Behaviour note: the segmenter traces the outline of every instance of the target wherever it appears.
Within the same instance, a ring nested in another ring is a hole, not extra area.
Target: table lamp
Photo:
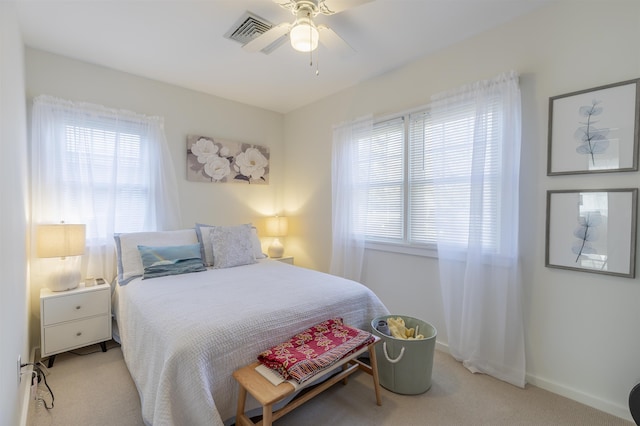
[[[266,232],[268,237],[274,237],[272,242],[268,249],[268,255],[272,258],[279,258],[283,256],[284,248],[279,239],[279,237],[286,237],[288,230],[288,221],[286,217],[275,216],[266,219]]]
[[[59,224],[45,224],[37,226],[36,235],[36,253],[38,257],[45,258],[60,258],[55,272],[52,276],[49,283],[48,288],[53,291],[61,291],[70,290],[77,287],[80,281],[81,275],[80,269],[77,264],[75,257],[83,254],[85,249],[85,236],[86,228],[84,224],[71,224],[61,223]]]

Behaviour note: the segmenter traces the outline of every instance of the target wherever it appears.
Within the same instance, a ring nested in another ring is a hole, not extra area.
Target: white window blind
[[[404,205],[405,201],[404,190],[405,171],[404,164],[404,119],[402,117],[375,124],[370,141],[359,144],[359,157],[362,161],[358,162],[361,176],[368,176],[368,185],[365,190],[367,199],[367,211],[362,213],[365,217],[357,222],[366,226],[365,232],[367,239],[385,241],[402,241],[404,233]]]
[[[417,245],[426,244],[435,244],[436,239],[435,198],[433,181],[435,169],[436,154],[432,143],[434,127],[430,122],[427,111],[411,114],[409,120],[409,181],[408,188],[409,200],[408,207],[409,211],[408,236],[409,243]]]
[[[369,185],[358,192],[358,197],[368,197],[367,210],[359,221],[368,240],[396,243],[413,246],[434,246],[438,235],[451,243],[465,245],[469,237],[470,221],[480,219],[471,213],[472,204],[481,202],[483,221],[480,230],[483,246],[497,251],[499,244],[498,228],[500,201],[501,164],[499,145],[502,115],[499,104],[496,100],[480,112],[472,102],[463,103],[435,119],[427,109],[374,124],[372,141],[360,144],[359,166]],[[437,175],[447,189],[438,195],[439,202],[455,207],[445,226],[436,226],[436,197],[434,181]],[[476,139],[487,140],[482,144],[477,143]],[[476,138],[481,133],[487,137]]]
[[[445,113],[431,119],[430,139],[431,151],[439,163],[434,167],[441,188],[437,197],[437,202],[443,205],[449,213],[446,220],[439,224],[437,231],[441,241],[466,247],[470,236],[469,232],[478,232],[473,237],[481,242],[485,250],[497,251],[499,243],[498,226],[500,207],[501,160],[500,156],[501,124],[502,116],[499,103],[494,99],[484,104],[482,110],[478,110],[474,102],[458,103],[455,108],[449,108]],[[481,227],[470,227],[472,221],[483,224]]]
[[[146,164],[148,146],[145,126],[134,123],[125,123],[105,117],[97,117],[93,120],[84,120],[79,124],[71,117],[65,122],[65,149],[61,159],[68,173],[64,173],[64,184],[60,189],[67,205],[72,205],[84,212],[90,212],[93,216],[89,222],[104,226],[111,221],[115,232],[120,233],[141,231],[144,227],[145,216],[139,213],[146,211],[149,200],[149,182]],[[98,235],[105,235],[101,230],[92,230]],[[110,206],[114,206],[115,215],[111,213]]]

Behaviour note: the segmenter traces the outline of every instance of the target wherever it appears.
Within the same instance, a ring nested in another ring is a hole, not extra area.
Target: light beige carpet
[[[440,426],[481,425],[581,425],[621,425],[628,426],[632,423],[532,386],[520,389],[485,375],[472,374],[447,354],[436,351],[432,379],[432,388],[424,394],[411,396],[401,395],[382,389],[383,406],[376,406],[370,375],[356,373],[346,386],[338,384],[276,422],[275,426],[351,426],[378,425],[385,426],[408,425],[436,425]],[[111,341],[107,353],[100,352],[98,346],[86,348],[76,353],[94,352],[84,356],[67,353],[58,355],[47,379],[55,395],[55,408],[47,410],[39,403],[31,403],[28,425],[33,426],[143,426],[138,393],[125,365],[120,348]],[[50,397],[46,394],[45,398],[49,403]]]

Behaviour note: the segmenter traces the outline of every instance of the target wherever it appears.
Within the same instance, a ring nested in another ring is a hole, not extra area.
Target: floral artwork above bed
[[[268,147],[224,140],[205,136],[188,135],[187,140],[187,177],[188,181],[205,182],[214,182],[218,183],[233,182],[253,184],[269,184],[269,162],[270,156]]]

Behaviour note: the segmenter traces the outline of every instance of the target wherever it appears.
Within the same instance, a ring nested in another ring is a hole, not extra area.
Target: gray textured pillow
[[[225,268],[256,263],[254,252],[254,247],[252,237],[252,228],[251,224],[245,224],[233,226],[216,226],[211,235],[213,254],[214,268]]]
[[[196,223],[195,228],[197,235],[199,241],[201,246],[201,257],[205,266],[213,266],[214,262],[213,256],[212,241],[212,235],[215,227],[211,225],[207,225]]]

